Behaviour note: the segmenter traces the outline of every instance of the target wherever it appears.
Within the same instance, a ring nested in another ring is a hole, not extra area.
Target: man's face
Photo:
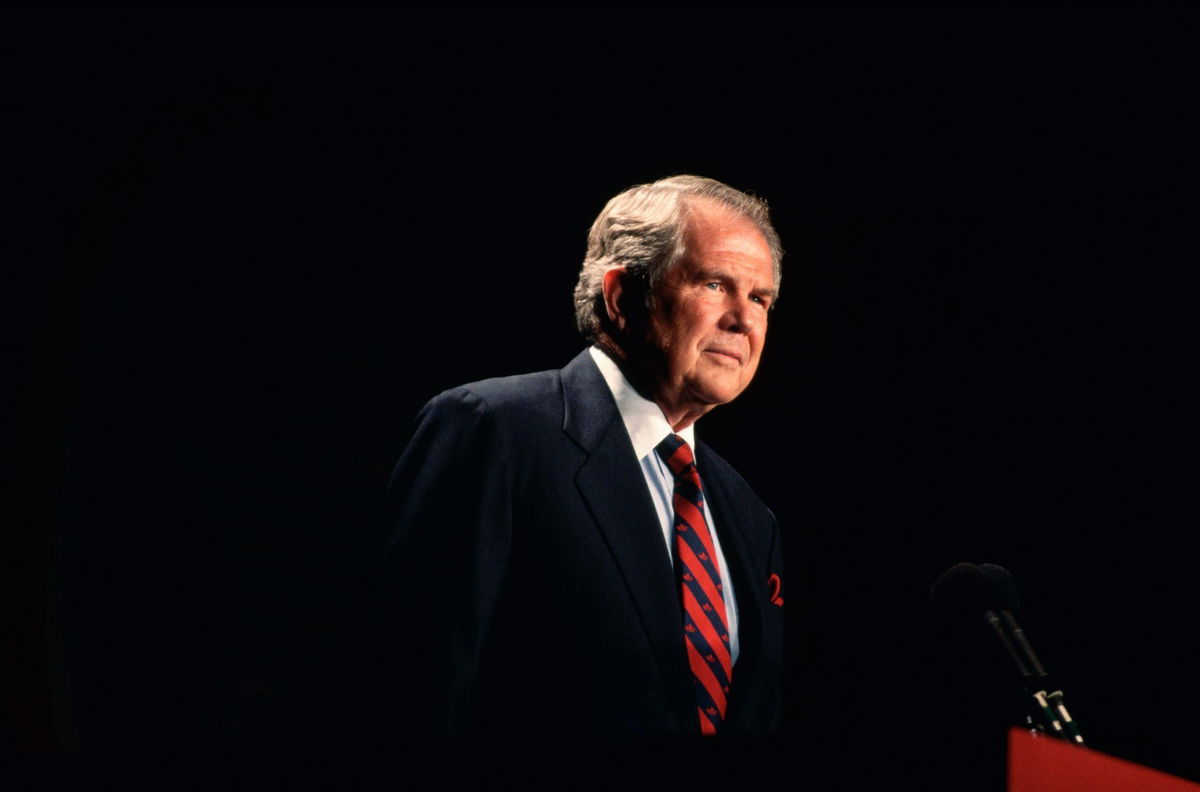
[[[769,307],[776,294],[771,253],[765,237],[751,221],[712,201],[698,201],[693,207],[686,235],[686,253],[656,286],[655,305],[649,316],[647,340],[656,354],[649,373],[653,397],[676,428],[682,428],[717,405],[731,401],[745,389],[756,372],[765,339]]]

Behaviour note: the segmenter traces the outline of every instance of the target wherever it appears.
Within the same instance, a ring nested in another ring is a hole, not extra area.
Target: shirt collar
[[[642,459],[654,450],[661,441],[671,434],[678,434],[694,449],[694,423],[675,433],[656,403],[645,398],[634,389],[616,363],[609,355],[594,345],[588,350],[600,371],[615,400],[616,405],[631,441],[637,458]]]

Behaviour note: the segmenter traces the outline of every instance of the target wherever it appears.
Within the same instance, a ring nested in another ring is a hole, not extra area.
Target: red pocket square
[[[784,602],[783,598],[780,595],[782,585],[780,575],[773,573],[768,577],[768,593],[770,602],[775,605],[783,607]]]

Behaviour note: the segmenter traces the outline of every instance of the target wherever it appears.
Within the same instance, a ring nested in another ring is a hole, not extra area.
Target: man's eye
[[[721,285],[719,282],[709,282],[705,284],[705,288],[708,288],[714,290],[719,289]]]

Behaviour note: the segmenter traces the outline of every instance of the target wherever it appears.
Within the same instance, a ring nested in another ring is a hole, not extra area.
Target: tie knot
[[[683,438],[676,434],[670,434],[656,447],[656,451],[676,476],[683,473],[695,464],[691,448]]]

